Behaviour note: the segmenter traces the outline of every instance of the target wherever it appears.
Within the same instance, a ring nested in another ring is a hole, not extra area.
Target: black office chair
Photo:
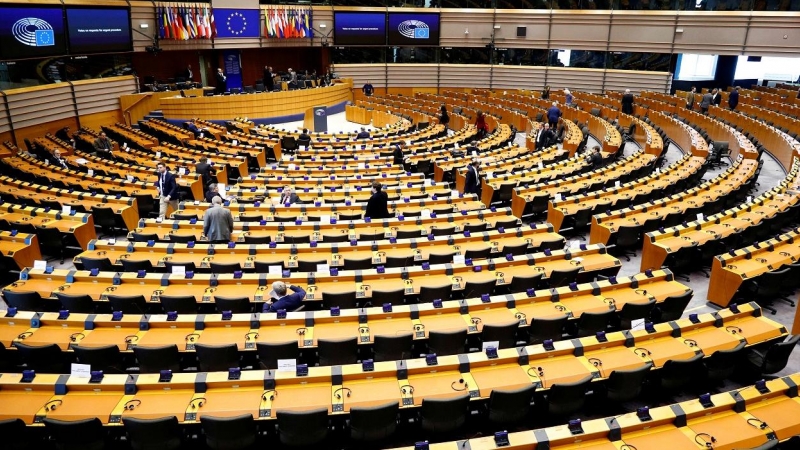
[[[421,303],[429,303],[436,299],[440,299],[444,301],[449,300],[452,292],[452,284],[446,284],[448,285],[433,287],[427,286],[423,286],[420,288],[419,301]]]
[[[124,314],[146,314],[147,308],[147,303],[143,295],[138,295],[123,296],[117,295],[108,295],[107,299],[113,311],[120,311]]]
[[[101,422],[96,416],[95,418],[69,421],[47,418],[43,420],[46,431],[59,450],[102,450],[105,446],[106,433]]]
[[[315,260],[311,261],[307,260],[298,260],[297,264],[299,272],[317,272],[317,268],[319,265],[328,264],[328,260]]]
[[[642,319],[649,320],[649,319],[656,304],[656,299],[650,299],[644,302],[626,302],[616,316],[616,324],[620,329],[625,330],[631,329],[633,320]]]
[[[403,289],[396,289],[398,290],[384,291],[376,290],[372,291],[372,302],[373,306],[379,306],[388,303],[392,305],[401,305],[405,303],[405,293]]]
[[[488,419],[491,423],[504,426],[518,423],[528,416],[530,412],[536,385],[532,384],[516,389],[508,390],[495,389],[491,391],[488,407]]]
[[[654,308],[652,315],[654,322],[661,323],[680,319],[693,296],[693,290],[689,289],[685,293],[677,296],[672,296],[668,297]]]
[[[154,269],[152,263],[148,260],[135,260],[123,259],[121,261],[123,272],[138,272],[139,270],[143,270],[149,273],[153,273]]]
[[[609,324],[613,319],[616,312],[612,310],[601,312],[583,312],[577,321],[574,332],[570,333],[578,337],[594,336],[598,332],[603,331],[607,331]]]
[[[356,308],[358,303],[355,290],[350,292],[328,293],[323,294],[323,308],[328,309],[336,305],[342,309],[349,309]]]
[[[358,359],[358,342],[355,336],[350,338],[336,339],[318,339],[317,346],[320,366],[326,366],[352,364],[356,363]]]
[[[195,234],[176,233],[174,234],[170,234],[170,239],[168,240],[172,243],[182,243],[197,242],[197,238]],[[193,263],[176,262],[172,265],[182,265],[187,266],[186,271],[195,270],[195,267]],[[169,271],[171,272],[171,268]]]
[[[94,221],[95,227],[100,227],[104,236],[115,236],[116,234],[123,234],[128,231],[120,215],[115,214],[113,209],[109,207],[102,207],[92,206],[91,211]],[[102,238],[102,235],[98,237]]]
[[[278,368],[278,360],[291,359],[297,360],[300,357],[297,340],[277,343],[269,342],[257,342],[256,347],[260,366],[264,369],[274,370]]]
[[[519,256],[524,255],[528,253],[529,247],[527,243],[516,245],[504,245],[502,248],[502,255],[506,255],[510,254],[513,256]]]
[[[196,314],[198,310],[198,304],[194,296],[183,296],[163,295],[159,297],[162,308],[164,312],[176,312],[179,314]]]
[[[145,243],[151,240],[158,243],[159,239],[158,234],[154,233],[144,233],[132,232],[133,242],[143,242]]]
[[[97,269],[100,271],[113,271],[114,267],[108,258],[95,258],[81,257],[80,262],[82,266],[82,270],[87,270]]]
[[[34,311],[39,312],[43,311],[45,306],[42,298],[38,292],[15,291],[3,290],[3,296],[9,307],[14,307],[21,311]]]
[[[773,343],[766,350],[754,348],[749,350],[747,357],[748,364],[753,371],[759,375],[764,375],[773,374],[779,372],[785,368],[794,349],[800,340],[800,334],[796,335],[789,335],[783,342]]]
[[[578,274],[582,268],[581,266],[576,266],[565,270],[555,270],[551,271],[550,276],[543,282],[547,283],[545,287],[554,288],[565,286],[577,281]]]
[[[766,272],[756,277],[745,280],[738,292],[737,295],[746,297],[755,300],[762,308],[770,311],[773,316],[777,313],[776,309],[771,306],[774,300],[783,300],[794,306],[794,303],[789,300],[784,296],[786,287],[790,283],[791,269],[787,267],[781,269]]]
[[[644,365],[638,369],[624,370],[615,370],[611,372],[605,385],[606,398],[611,401],[618,404],[632,400],[636,398],[640,395],[643,386],[651,370],[648,365]],[[601,371],[602,373],[602,364],[600,366]]]
[[[549,416],[563,417],[571,415],[581,410],[585,404],[586,398],[586,393],[589,388],[593,378],[591,375],[580,380],[569,383],[556,383],[551,386],[547,393],[543,403]]]
[[[430,253],[428,259],[429,264],[433,265],[438,264],[443,264],[452,263],[455,253],[451,252],[452,253],[438,254],[434,253]]]
[[[4,449],[11,450],[23,450],[33,448],[30,434],[24,421],[19,418],[12,419],[0,420],[0,436],[3,436],[3,443]]]
[[[239,352],[236,344],[227,344],[215,345],[196,343],[195,350],[198,362],[199,371],[203,372],[226,371],[231,368],[235,368],[239,367]]]
[[[170,370],[178,373],[181,369],[180,361],[181,357],[179,350],[176,344],[171,344],[162,346],[137,346],[133,348],[134,355],[138,363],[139,373],[158,373],[162,370]]]
[[[81,364],[86,364],[91,366],[93,370],[101,370],[105,373],[125,373],[125,368],[123,364],[122,355],[117,345],[109,345],[96,347],[92,347],[77,345],[73,345],[72,348],[76,361]]]
[[[383,361],[392,361],[408,359],[413,356],[413,334],[410,332],[396,335],[374,335],[373,352],[374,350],[373,358],[376,362]]]
[[[214,299],[216,309],[218,312],[229,311],[233,313],[248,313],[253,311],[253,306],[248,297],[235,297],[215,296]]]
[[[128,442],[133,450],[175,450],[181,448],[183,441],[181,429],[179,425],[178,420],[175,416],[148,419],[144,418],[126,417],[122,419]]]
[[[198,218],[197,214],[175,212],[174,214],[173,212],[172,219],[174,220],[189,221],[193,219],[197,220]]]
[[[430,331],[428,334],[428,353],[433,353],[439,355],[453,355],[465,353],[465,347],[467,336],[467,329],[449,331]]]
[[[211,274],[233,274],[234,272],[243,270],[239,263],[226,263],[210,262],[209,266]]]
[[[397,427],[399,406],[397,402],[392,402],[386,404],[368,407],[353,406],[350,410],[350,436],[354,441],[365,442],[374,442],[384,440],[392,436],[395,432]]]
[[[64,373],[66,366],[66,359],[61,349],[57,344],[35,345],[28,345],[18,341],[15,345],[18,361],[21,365],[21,369],[33,370],[38,373]]]
[[[344,259],[344,270],[367,270],[372,268],[372,258],[370,257],[360,259]]]
[[[704,355],[700,353],[689,358],[681,360],[668,360],[659,372],[659,380],[661,391],[678,392],[691,383],[696,383],[703,380],[705,371],[702,361]]]
[[[514,275],[511,281],[508,285],[508,291],[511,293],[516,293],[527,292],[528,289],[536,289],[541,286],[544,275],[544,272],[538,272],[533,275],[527,276]]]
[[[89,295],[83,294],[76,295],[64,294],[59,292],[55,294],[61,304],[62,309],[68,310],[73,313],[84,313],[91,314],[95,312],[96,308],[93,300]]]
[[[496,285],[496,281],[492,279],[492,280],[477,282],[467,281],[464,287],[463,292],[464,298],[479,298],[485,294],[491,295]]]
[[[553,318],[532,318],[528,328],[530,344],[540,344],[545,340],[560,340],[563,338],[564,330],[569,318],[565,315]]]
[[[318,409],[303,411],[297,411],[277,410],[276,415],[278,432],[281,443],[287,446],[296,447],[308,447],[318,445],[326,439],[329,430],[328,415],[327,407]]]
[[[379,240],[383,240],[385,237],[385,233],[381,232],[373,233],[363,233],[363,232],[358,235],[358,240],[364,242],[374,241]]]
[[[206,415],[201,415],[200,420],[206,439],[206,445],[213,450],[237,450],[249,448],[255,444],[256,440],[256,426],[252,414],[244,414],[239,416],[227,417],[218,417]]]
[[[439,227],[434,225],[431,231],[431,235],[432,234],[435,236],[450,236],[454,234],[455,234],[455,227],[450,226],[448,227]]]
[[[535,252],[543,252],[546,250],[554,251],[558,251],[563,249],[565,245],[565,238],[560,238],[558,239],[546,241],[542,241],[539,245],[535,247]]]
[[[410,267],[415,265],[414,262],[413,256],[407,256],[399,257],[387,256],[384,266],[386,268],[395,268]]]
[[[35,233],[37,237],[42,254],[59,259],[63,265],[65,258],[65,251],[67,246],[65,236],[59,229],[55,228],[39,226],[35,228]]]
[[[322,242],[327,243],[338,243],[349,242],[349,238],[348,234],[342,233],[337,234],[322,234]],[[344,265],[345,265],[344,270],[355,270],[353,269],[348,269],[346,260]],[[371,258],[367,258],[370,262],[371,265]]]
[[[472,224],[468,223],[463,225],[462,231],[468,231],[471,233],[481,232],[486,231],[488,226],[486,222],[482,222],[480,223]]]
[[[737,367],[744,360],[746,342],[740,342],[737,346],[731,349],[715,351],[712,355],[702,361],[706,371],[707,380],[712,383],[721,382],[731,377],[734,373]]]
[[[418,230],[396,230],[395,235],[396,239],[403,239],[420,238],[421,236],[420,231]],[[405,214],[406,216],[409,214]]]
[[[519,328],[519,322],[515,320],[509,323],[503,324],[484,324],[481,333],[481,342],[498,342],[498,348],[506,348],[515,347],[517,342],[517,332]]]
[[[424,432],[429,433],[438,434],[449,433],[458,430],[464,426],[468,413],[470,398],[468,394],[456,397],[444,399],[435,398],[431,399],[425,398],[423,399],[420,411],[421,426]]]
[[[250,245],[257,244],[255,245],[264,244],[268,244],[272,241],[270,236],[258,236],[244,235],[244,243]]]

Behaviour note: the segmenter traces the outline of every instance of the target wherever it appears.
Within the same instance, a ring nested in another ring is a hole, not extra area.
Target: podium
[[[319,132],[327,132],[327,106],[315,106],[306,110],[304,120],[304,128],[306,128],[310,131]]]

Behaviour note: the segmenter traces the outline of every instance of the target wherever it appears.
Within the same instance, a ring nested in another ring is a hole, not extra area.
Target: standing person
[[[273,70],[271,66],[265,66],[263,73],[263,82],[266,92],[272,92],[275,86],[274,81],[274,77]]]
[[[159,162],[157,165],[158,178],[155,184],[157,188],[160,201],[159,202],[159,217],[163,219],[166,217],[168,206],[172,206],[173,210],[177,210],[178,206],[178,189],[176,180],[174,174],[170,173],[163,162]]]
[[[198,163],[195,168],[196,173],[201,176],[204,188],[212,184],[214,175],[212,166],[208,163],[208,159],[205,157],[201,157]]]
[[[570,89],[564,89],[565,99],[565,104],[568,106],[572,106],[573,102],[573,96],[569,90]]]
[[[716,88],[712,91],[713,101],[713,105],[718,106],[721,104],[722,97],[721,94],[720,89]]]
[[[448,127],[449,121],[449,115],[447,111],[446,105],[442,105],[440,109],[440,113],[439,120],[440,124],[444,125],[445,129],[449,128]]]
[[[537,150],[545,148],[551,145],[555,139],[555,135],[551,129],[549,123],[545,123],[539,130],[536,136],[536,140],[535,141],[536,145],[535,147]]]
[[[622,97],[621,102],[622,112],[626,114],[633,114],[633,107],[634,97],[632,93],[631,95],[630,89],[626,89],[624,94]]]
[[[464,194],[477,194],[480,199],[480,177],[478,169],[479,167],[479,163],[477,159],[473,159],[471,163],[467,166],[467,170],[465,178]]]
[[[481,111],[477,111],[477,117],[475,123],[476,128],[478,133],[478,139],[483,139],[487,135],[488,131],[488,126],[485,119],[484,115]]]
[[[365,85],[362,88],[362,92],[363,92],[365,96],[370,97],[374,94],[374,88],[370,81],[367,81]]]
[[[393,164],[398,165],[403,165],[404,161],[404,152],[403,154],[404,143],[403,141],[399,141],[394,144],[393,153]]]
[[[702,99],[700,105],[701,113],[706,115],[710,106],[713,102],[713,97],[712,93],[708,92],[706,92],[702,97]]]
[[[729,95],[728,102],[729,107],[731,110],[735,110],[736,106],[738,105],[739,95],[739,88],[740,87],[736,86]]]
[[[547,116],[549,124],[551,128],[555,128],[557,125],[559,120],[562,115],[561,110],[557,107],[557,102],[553,102],[551,107],[547,111]]]
[[[307,293],[301,287],[287,284],[282,281],[275,281],[272,285],[272,290],[275,294],[270,296],[270,300],[263,305],[262,312],[276,312],[279,310],[293,311],[300,307]],[[287,295],[287,289],[290,289],[293,293]]]
[[[231,212],[222,206],[222,200],[218,195],[212,198],[212,205],[205,213],[203,219],[203,230],[202,235],[207,238],[210,243],[225,243],[230,242],[231,234],[234,224],[233,218]]]
[[[391,217],[388,211],[388,195],[384,192],[382,192],[382,185],[376,181],[372,183],[372,194],[367,203],[366,210],[363,217],[369,217],[372,219],[381,219]]]
[[[694,108],[696,91],[696,87],[692,86],[690,91],[686,96],[686,109],[692,110]]]
[[[550,86],[545,86],[544,89],[541,94],[541,99],[545,100],[549,100],[550,92]]]
[[[297,81],[297,73],[291,68],[288,69],[289,77],[289,82],[288,80],[289,89],[296,89],[298,88]]]
[[[215,90],[217,94],[224,94],[227,90],[227,77],[223,72],[222,68],[218,68],[216,75],[215,73],[216,81],[216,90]]]
[[[192,67],[191,65],[187,65],[187,67],[183,75],[184,75],[185,81],[192,82],[193,82],[193,74]]]

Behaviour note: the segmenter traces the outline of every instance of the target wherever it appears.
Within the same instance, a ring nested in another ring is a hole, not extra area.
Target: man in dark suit
[[[396,165],[402,165],[404,162],[404,152],[403,154],[404,142],[400,141],[394,144],[393,153],[393,163]]]
[[[363,92],[365,96],[370,97],[372,96],[374,92],[374,88],[370,81],[366,81],[368,82],[362,87],[362,92]]]
[[[71,142],[72,139],[70,135],[70,128],[71,127],[67,126],[56,131],[55,136],[59,139],[65,142]]]
[[[739,88],[738,86],[733,88],[729,95],[728,102],[729,107],[731,110],[735,110],[736,106],[738,105],[739,95]]]
[[[201,157],[198,164],[196,166],[196,173],[201,176],[203,182],[203,186],[209,186],[213,181],[214,171],[212,167],[208,162],[208,159],[205,157]]]
[[[713,103],[713,94],[708,92],[706,92],[702,97],[702,99],[700,105],[701,111],[703,114],[707,114],[709,108]]]
[[[301,287],[288,284],[282,281],[277,281],[272,284],[272,290],[276,294],[263,304],[262,312],[276,312],[279,310],[293,311],[302,305],[302,302],[307,293]],[[287,289],[290,289],[293,293],[287,295]]]
[[[282,205],[291,204],[289,205],[300,203],[300,199],[298,195],[294,192],[292,186],[288,186],[283,189],[280,199],[280,204]]]
[[[204,129],[199,128],[194,122],[190,121],[185,123],[185,128],[189,131],[193,133],[196,138],[200,138],[202,133]]]
[[[205,201],[209,203],[211,203],[213,199],[213,198],[218,196],[222,198],[223,198],[223,195],[219,193],[219,188],[217,184],[215,183],[211,183],[208,187],[208,189],[205,194]]]
[[[269,92],[273,91],[275,86],[274,83],[274,74],[272,71],[272,67],[266,65],[263,74],[263,80],[264,86],[266,91]]]
[[[227,90],[227,77],[223,72],[222,68],[218,68],[216,75],[215,73],[216,81],[216,88],[215,92],[218,94],[224,94]]]
[[[382,192],[382,186],[378,181],[372,183],[372,194],[367,203],[366,210],[363,217],[369,217],[372,219],[382,219],[391,217],[388,211],[388,195],[384,192]]]
[[[178,189],[176,180],[174,175],[167,170],[166,165],[162,162],[157,163],[158,178],[155,184],[159,194],[159,215],[162,219],[166,217],[168,206],[172,206],[173,210],[177,210],[178,206]]]
[[[557,124],[559,119],[562,115],[561,110],[557,107],[557,102],[553,102],[551,107],[547,111],[547,115],[548,121],[551,127],[555,127]]]
[[[477,194],[480,199],[481,183],[480,185],[479,163],[477,159],[474,159],[467,167],[466,177],[465,181],[464,194]]]
[[[192,66],[188,64],[186,69],[182,74],[185,79],[185,81],[189,82],[193,82],[193,75]]]
[[[602,163],[602,156],[600,153],[600,146],[594,146],[586,160],[589,165],[590,165],[593,170],[600,167]]]
[[[361,127],[360,131],[357,135],[356,138],[359,139],[369,139],[370,137],[370,133],[364,128],[366,127]]]
[[[97,156],[109,159],[115,159],[112,153],[113,145],[111,141],[104,132],[101,132],[99,137],[94,141],[93,146]]]
[[[553,144],[555,140],[555,135],[551,129],[549,123],[544,123],[537,133],[535,142],[537,150],[546,148]]]
[[[621,103],[622,112],[626,114],[633,114],[633,107],[634,97],[630,90],[631,89],[626,89],[625,94],[622,96]]]
[[[712,101],[713,105],[718,106],[721,104],[722,98],[720,91],[718,88],[714,88],[712,92]]]
[[[62,156],[60,151],[56,149],[53,154],[51,161],[52,164],[59,168],[66,169],[68,170],[72,168]]]

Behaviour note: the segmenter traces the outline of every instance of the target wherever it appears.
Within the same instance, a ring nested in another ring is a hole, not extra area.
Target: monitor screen
[[[63,10],[61,6],[40,6],[0,5],[0,58],[7,60],[16,59],[56,56],[66,54],[66,42],[64,26]]]
[[[388,42],[390,46],[438,46],[440,37],[440,15],[437,13],[389,13],[388,24]]]
[[[386,13],[355,12],[334,12],[334,45],[386,45]]]
[[[128,8],[121,8],[101,7],[95,8],[67,7],[66,12],[70,54],[107,53],[132,51],[132,43],[130,19],[130,13]]]

